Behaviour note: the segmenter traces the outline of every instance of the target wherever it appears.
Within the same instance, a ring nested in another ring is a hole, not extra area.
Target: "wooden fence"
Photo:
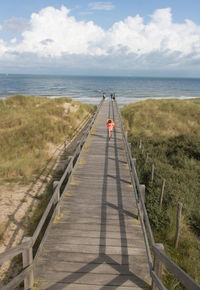
[[[154,239],[144,201],[144,186],[141,186],[136,172],[135,161],[132,157],[130,147],[127,141],[127,135],[125,132],[120,112],[118,107],[118,111],[122,132],[123,138],[126,150],[133,188],[133,190],[137,204],[139,218],[142,226],[148,258],[150,273],[152,280],[152,289],[159,289],[164,290],[165,288],[161,280],[162,266],[163,263],[179,281],[189,290],[200,290],[200,285],[197,283],[186,273],[165,255],[162,244],[156,244]],[[54,212],[52,218],[59,210],[60,201],[62,200],[62,193],[65,191],[67,184],[61,193],[61,188],[67,176],[68,176],[68,184],[70,180],[76,160],[77,160],[84,145],[86,139],[93,125],[102,103],[100,103],[96,111],[84,133],[82,138],[78,145],[74,154],[71,158],[65,171],[62,177],[58,183],[43,215],[32,237],[28,237],[24,238],[21,244],[6,251],[0,254],[0,264],[1,264],[21,254],[23,261],[23,271],[14,278],[5,286],[1,290],[11,290],[18,286],[22,282],[24,281],[24,289],[30,289],[33,284],[33,247],[39,236],[50,212],[53,208]],[[151,250],[154,256],[154,261],[152,263]]]
[[[75,165],[77,161],[86,139],[91,129],[99,111],[102,104],[102,101],[98,106],[96,111],[85,130],[81,139],[77,144],[76,149],[67,166],[61,178],[56,187],[50,200],[34,233],[32,237],[25,237],[20,245],[11,248],[0,254],[0,265],[9,260],[21,254],[23,263],[23,269],[21,273],[11,280],[8,284],[1,288],[1,290],[11,290],[15,289],[18,285],[24,281],[24,289],[30,289],[33,285],[34,280],[33,275],[33,247],[38,239],[38,238],[41,233],[46,221],[49,216],[50,212],[53,211],[52,219],[59,210],[60,201],[62,200],[62,192],[64,192],[67,185],[71,179],[72,172]],[[61,187],[63,186],[64,182],[67,177],[69,178],[64,188],[61,193]]]
[[[162,282],[162,265],[164,264],[166,267],[174,276],[186,289],[191,290],[200,290],[200,285],[195,281],[185,272],[168,257],[166,255],[164,252],[164,248],[162,244],[155,243],[147,212],[145,205],[144,198],[144,192],[142,192],[142,188],[144,188],[139,182],[135,164],[135,159],[132,158],[131,149],[127,139],[127,134],[125,131],[120,112],[118,107],[118,112],[124,141],[127,153],[128,162],[135,196],[138,208],[139,217],[143,230],[148,259],[150,271],[150,274],[152,278],[152,289],[158,289],[162,290],[166,289]],[[154,261],[152,263],[151,252],[152,251],[154,257]]]

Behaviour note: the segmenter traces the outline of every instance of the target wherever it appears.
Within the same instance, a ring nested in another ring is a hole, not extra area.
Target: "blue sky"
[[[108,1],[42,0],[8,0],[4,1],[0,0],[0,73],[34,73],[67,74],[116,75],[177,76],[200,77],[200,19],[199,15],[200,7],[200,0],[183,1],[179,0],[140,0]]]

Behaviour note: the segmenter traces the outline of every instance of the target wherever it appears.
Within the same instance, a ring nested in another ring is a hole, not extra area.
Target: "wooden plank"
[[[63,193],[63,199],[60,206],[60,213],[54,219],[47,232],[46,239],[34,266],[36,278],[36,282],[40,282],[39,289],[74,289],[113,289],[140,289],[145,287],[150,280],[147,258],[142,228],[138,220],[136,203],[133,192],[128,164],[116,108],[112,108],[112,104],[104,103],[100,111],[91,133],[88,137],[66,192]],[[112,139],[108,141],[105,122],[109,115],[114,118],[116,124]]]
[[[73,283],[79,285],[80,284],[106,286],[126,286],[130,287],[134,286],[138,286],[144,289],[147,285],[143,280],[131,274],[123,275],[115,274],[117,275],[103,274],[95,274],[87,273],[87,275],[84,274],[86,273],[76,273],[76,272],[70,275],[66,275],[66,273],[64,272],[55,272],[53,276],[50,272],[49,276],[47,271],[47,274],[41,275],[41,280],[44,280],[44,282],[46,278],[48,282],[54,282],[60,281],[60,282],[68,284]],[[47,282],[46,287],[48,284]],[[49,285],[48,288],[49,290]],[[77,287],[78,290],[78,285]],[[52,284],[53,287],[53,283]]]
[[[47,288],[50,290],[84,290],[98,290],[100,289],[99,286],[95,285],[91,285],[75,284],[58,283],[54,283],[56,284],[53,284],[53,288],[51,287]],[[118,290],[137,290],[142,288],[140,287],[134,286],[128,287],[118,286],[120,287],[117,287]],[[104,286],[103,289],[106,290],[116,290],[116,287],[117,286]]]

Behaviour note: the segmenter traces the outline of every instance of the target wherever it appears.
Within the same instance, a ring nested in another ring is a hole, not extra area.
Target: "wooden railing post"
[[[132,158],[132,160],[134,164],[134,165],[136,169],[136,158]]]
[[[142,140],[140,138],[139,149],[143,148],[142,147]]]
[[[61,189],[57,190],[57,194],[54,201],[54,204],[57,204],[59,202],[60,198],[60,190]],[[59,183],[59,181],[54,181],[53,184],[53,188],[54,192],[57,187]]]
[[[22,255],[23,263],[23,268],[25,268],[32,265],[33,261],[33,257],[32,246],[28,248],[25,248]],[[30,289],[32,288],[34,281],[33,273],[33,269],[31,268],[27,276],[24,280],[24,288],[25,290]],[[24,237],[22,242],[26,242],[32,239],[30,238],[32,237]]]
[[[144,202],[145,204],[145,185],[141,184],[140,183],[140,188]],[[140,204],[140,211],[142,215],[142,216],[144,220],[144,213],[141,200],[139,196]]]
[[[161,261],[158,259],[156,255],[154,255],[154,260],[153,269],[158,278],[162,281],[162,267],[163,269]],[[159,243],[156,243],[155,246],[158,250],[163,251],[164,251],[164,247],[163,244]],[[154,284],[156,283],[152,282],[152,290],[156,290],[159,288]]]
[[[57,191],[57,193],[54,200],[54,204],[55,206],[59,203],[60,199],[60,188],[58,188]],[[59,183],[59,181],[54,181],[53,184],[53,188],[55,191]],[[57,214],[59,217],[60,213],[60,206],[58,206],[57,209]]]

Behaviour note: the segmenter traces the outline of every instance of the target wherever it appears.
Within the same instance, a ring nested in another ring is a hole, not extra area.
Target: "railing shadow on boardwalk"
[[[32,200],[21,219],[18,222],[15,217],[16,215],[21,209],[23,205],[22,201],[9,216],[4,231],[4,236],[5,236],[11,224],[17,225],[10,238],[6,245],[6,249],[10,249],[16,242],[18,232],[22,230],[22,238],[18,242],[22,242],[23,237],[27,234],[28,228],[23,226],[23,223],[27,221],[27,213],[31,212],[36,205],[36,211],[37,207],[36,203],[44,196],[48,195],[50,200],[51,195],[53,192],[53,181],[61,178],[62,174],[68,163],[70,159],[69,158],[75,150],[77,142],[79,139],[87,124],[84,125],[77,136],[74,137],[72,142],[67,145],[67,140],[64,140],[64,142],[56,148],[53,154],[44,167],[32,183],[21,199],[25,200],[28,196],[32,198]],[[12,276],[13,270],[15,263],[19,264],[18,257],[17,259],[14,259],[11,265],[7,271],[7,276]],[[63,169],[60,167],[60,164],[63,164]],[[34,191],[36,192],[33,195],[32,192]],[[5,277],[6,282],[8,277]],[[1,264],[0,267],[1,270]]]
[[[127,245],[126,232],[123,228],[125,214],[124,212],[123,205],[119,205],[119,201],[122,197],[121,192],[121,185],[117,187],[118,204],[116,205],[109,203],[105,200],[103,198],[107,196],[107,182],[108,174],[104,176],[105,180],[102,190],[102,208],[106,210],[101,212],[101,237],[99,249],[99,253],[97,253],[97,257],[88,263],[89,270],[85,273],[80,273],[80,270],[85,270],[85,266],[61,279],[55,284],[47,289],[63,289],[67,279],[67,284],[71,284],[70,277],[72,277],[73,281],[77,281],[78,276],[82,277],[87,274],[90,269],[95,269],[94,261],[108,264],[119,273],[115,278],[100,288],[102,289],[107,289],[107,286],[112,284],[112,289],[114,289],[126,282],[128,276],[128,280],[134,279],[134,283],[142,288],[146,287],[145,282],[136,275],[130,271],[129,265],[124,263],[128,262],[127,249],[122,246]],[[155,243],[148,217],[140,184],[134,162],[132,157],[122,121],[120,116],[120,112],[118,111],[121,129],[127,155],[128,165],[130,170],[133,189],[138,210],[138,216],[142,227],[147,254],[150,273],[153,284],[152,286],[155,290],[155,286],[162,290],[166,290],[162,282],[161,269],[163,263],[169,271],[189,290],[200,290],[200,285],[196,282],[186,273],[164,254],[163,250],[158,247],[159,244]],[[72,175],[75,163],[83,145],[93,125],[101,104],[92,119],[87,132],[75,151],[75,153],[65,171],[55,190],[53,195],[33,236],[24,241],[19,245],[8,250],[0,254],[0,262],[2,263],[9,260],[18,255],[21,254],[25,261],[23,271],[19,274],[2,289],[7,290],[13,290],[24,280],[24,289],[28,289],[32,288],[33,282],[33,260],[32,249],[42,229],[42,226],[46,220],[51,207],[54,207],[56,212],[60,205],[60,195],[58,196],[65,177],[68,173]],[[103,220],[107,220],[106,212],[109,207],[115,208],[119,216],[123,214],[123,218],[120,224],[121,246],[122,259],[120,264],[117,256],[110,256],[105,252],[106,248],[106,232],[102,231],[106,229]],[[124,275],[123,268],[127,268],[128,273],[131,273],[131,275]],[[116,148],[118,138],[115,137],[114,148]],[[154,253],[154,264],[152,264],[151,254]],[[120,178],[120,170],[116,168],[116,173],[118,172]],[[107,145],[107,149],[113,145],[111,144]],[[107,158],[107,169],[108,167],[109,158]],[[131,261],[132,262],[136,261],[136,259]],[[118,159],[114,158],[113,161]]]
[[[99,289],[107,289],[107,286],[111,286],[116,289],[124,284],[128,280],[132,282],[136,285],[141,288],[147,288],[149,285],[143,280],[136,275],[129,269],[129,265],[128,246],[126,233],[125,220],[126,215],[130,216],[136,219],[139,217],[128,211],[123,208],[122,191],[120,182],[116,182],[121,180],[119,164],[117,140],[116,136],[116,132],[114,129],[114,145],[110,145],[107,135],[107,139],[105,153],[104,171],[103,175],[101,205],[101,222],[100,227],[99,248],[99,252],[98,256],[87,264],[80,268],[76,271],[68,275],[46,289],[51,290],[60,290],[66,287],[66,284],[69,285],[76,282],[79,279],[85,276],[96,268],[101,264],[107,264],[119,273],[115,277]],[[120,226],[121,250],[121,263],[119,263],[107,254],[106,253],[106,240],[107,234],[106,230],[107,216],[107,211],[108,207],[115,209],[118,214]],[[109,147],[114,147],[114,156],[116,157],[111,159],[115,161],[116,173],[115,179],[117,188],[116,192],[117,198],[117,206],[107,201],[107,195],[108,177],[111,177],[108,173],[108,169],[109,157],[108,153]],[[115,116],[113,114],[113,120],[115,120]]]

